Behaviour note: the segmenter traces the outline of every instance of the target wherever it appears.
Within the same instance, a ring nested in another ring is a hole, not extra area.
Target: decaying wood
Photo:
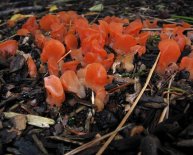
[[[52,119],[40,116],[32,115],[28,115],[30,114],[26,115],[25,115],[27,119],[27,123],[30,125],[37,126],[37,127],[46,128],[51,127],[49,126],[55,124],[55,121]],[[23,114],[11,112],[4,112],[3,114],[6,116],[4,117],[8,119],[19,115],[23,115]]]

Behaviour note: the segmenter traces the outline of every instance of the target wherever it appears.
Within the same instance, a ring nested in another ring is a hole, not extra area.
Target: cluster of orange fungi
[[[150,22],[149,20],[141,21],[139,18],[131,22],[127,19],[122,19],[114,16],[110,17],[108,16],[103,19],[98,20],[97,24],[89,24],[86,18],[77,14],[71,10],[67,12],[60,12],[54,15],[48,14],[42,17],[38,22],[35,16],[28,18],[25,24],[17,31],[17,35],[24,36],[32,35],[38,48],[42,49],[41,55],[40,57],[42,64],[47,64],[48,68],[49,76],[44,78],[44,83],[47,94],[47,103],[60,107],[65,100],[65,92],[70,92],[75,93],[78,97],[82,98],[86,97],[85,88],[89,88],[93,90],[95,94],[94,103],[97,111],[103,110],[107,93],[104,87],[107,84],[112,82],[112,77],[107,74],[108,70],[110,69],[116,58],[123,56],[126,58],[124,63],[132,63],[133,55],[137,53],[141,57],[146,51],[146,43],[149,36],[155,35],[159,35],[161,40],[159,43],[158,47],[161,53],[161,56],[158,63],[156,71],[160,74],[163,74],[170,63],[176,63],[184,49],[185,45],[191,45],[190,39],[183,34],[184,29],[191,26],[185,22],[180,25],[172,24],[164,24],[162,31],[142,31],[143,28],[157,28],[157,21]],[[8,56],[15,56],[18,47],[18,43],[14,40],[8,40],[0,44],[0,55],[5,58]],[[190,56],[183,57],[179,67],[180,70],[185,69],[190,72],[190,78],[193,79],[193,54],[188,55]],[[28,57],[27,62],[29,72],[29,76],[33,78],[37,77],[38,70],[32,57]],[[111,47],[117,54],[107,52],[104,47],[106,45]],[[65,61],[65,55],[70,52],[71,61]]]

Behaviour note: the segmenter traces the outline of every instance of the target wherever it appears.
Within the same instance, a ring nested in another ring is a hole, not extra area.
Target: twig
[[[112,93],[119,89],[125,88],[126,87],[131,84],[134,84],[134,82],[132,83],[127,82],[129,83],[125,83],[116,87],[109,90],[108,89],[108,93]]]
[[[7,38],[5,38],[5,39],[0,41],[1,42],[3,42],[16,36],[18,34],[13,34],[13,35]]]
[[[2,11],[0,11],[0,17],[2,17],[10,14],[14,12],[21,12],[30,11],[28,12],[35,11],[40,11],[44,9],[44,7],[42,6],[26,6],[28,7],[23,7],[10,9],[6,9]]]
[[[159,21],[165,22],[173,24],[176,24],[178,22],[170,21],[175,19],[162,19],[149,16],[141,15],[140,16],[145,19],[150,18],[151,19],[155,19]]]
[[[62,57],[58,60],[57,64],[69,54],[73,51],[71,50],[69,51]]]
[[[127,125],[121,128],[107,134],[99,138],[93,140],[87,143],[86,143],[83,145],[65,154],[66,155],[73,155],[78,153],[90,147],[103,140],[107,138],[115,133],[116,133],[132,125],[130,124]]]
[[[28,114],[26,115],[24,116],[26,116],[27,120],[27,123],[30,125],[36,126],[42,128],[46,128],[51,127],[49,126],[55,124],[55,121],[52,119],[40,116]],[[5,112],[3,113],[5,117],[5,118],[9,119],[16,116],[20,115],[24,115],[24,114],[17,113],[13,112]]]
[[[15,103],[12,101],[15,101],[19,99],[19,95],[15,95],[13,96],[12,96],[5,100],[2,100],[0,103],[0,108],[1,108],[8,103]]]
[[[171,78],[169,82],[168,87],[167,100],[167,105],[162,112],[161,117],[160,115],[159,123],[161,123],[164,119],[165,118],[167,113],[169,113],[169,109],[170,99],[170,91],[171,85],[173,81],[176,74],[174,74]]]
[[[124,125],[126,121],[129,117],[133,111],[137,104],[144,92],[149,83],[150,80],[153,74],[159,59],[160,55],[160,53],[159,53],[155,62],[151,70],[150,71],[145,84],[144,85],[144,86],[140,92],[138,96],[132,105],[130,109],[122,120],[121,122],[115,131],[115,133],[109,137],[109,138],[106,142],[100,149],[97,153],[97,155],[101,155],[111,142],[113,140],[117,133],[116,131],[117,131]]]
[[[48,152],[45,148],[43,144],[34,133],[32,136],[32,137],[35,143],[40,150],[46,155],[48,155]]]
[[[6,22],[4,22],[0,24],[0,27],[6,25]]]
[[[164,28],[143,28],[142,31],[162,31]],[[185,28],[184,31],[193,31],[193,28]],[[166,28],[168,30],[174,30],[174,28]]]
[[[64,142],[72,143],[78,145],[83,145],[83,143],[78,141],[72,140],[68,138],[64,137],[54,136],[48,136],[50,137],[46,137],[53,140],[56,140]]]

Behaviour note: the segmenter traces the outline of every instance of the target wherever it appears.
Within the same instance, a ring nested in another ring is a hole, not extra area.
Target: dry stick
[[[106,142],[100,149],[97,153],[96,155],[101,155],[105,150],[114,138],[116,136],[117,132],[125,123],[133,111],[137,104],[139,100],[143,94],[147,86],[148,85],[151,78],[158,62],[160,55],[160,53],[159,53],[155,62],[151,70],[150,71],[145,84],[138,96],[132,105],[130,109],[124,117],[119,125],[115,131],[115,133],[109,137],[109,138]]]
[[[41,151],[42,153],[43,151],[44,155],[48,155],[48,153],[43,144],[34,133],[32,136],[32,138],[37,146]]]
[[[0,43],[10,39],[16,36],[18,34],[13,34],[13,35],[7,38],[5,38],[5,39],[0,41]]]
[[[149,16],[141,15],[141,17],[147,19],[148,18],[152,19],[156,19],[156,20],[169,23],[176,24],[178,22],[170,21],[175,19],[162,19]]]
[[[174,30],[174,28],[142,28],[141,31],[162,31],[163,29],[170,30]],[[193,31],[193,28],[184,28],[184,31]]]
[[[170,99],[170,90],[172,82],[175,76],[175,73],[171,78],[168,85],[167,99],[167,105],[162,112],[161,117],[160,115],[159,123],[161,123],[164,119],[166,117],[166,113],[169,113],[169,109]]]
[[[113,134],[122,130],[128,127],[129,126],[131,125],[129,124],[123,127],[118,130],[116,130],[105,135],[99,138],[93,140],[87,143],[86,143],[83,145],[65,154],[66,155],[73,155],[78,153],[84,150],[85,149],[86,149],[103,140],[104,139],[105,139]]]
[[[71,50],[69,51],[62,57],[58,60],[57,64],[69,54],[73,51]]]

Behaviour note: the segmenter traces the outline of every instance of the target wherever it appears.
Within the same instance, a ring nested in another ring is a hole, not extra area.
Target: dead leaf
[[[57,5],[52,5],[51,7],[50,5],[49,12],[52,12],[58,10],[58,9]]]
[[[103,4],[100,3],[100,4],[95,5],[90,8],[89,7],[89,11],[94,11],[92,12],[96,11],[97,12],[98,11],[99,12],[103,10],[104,8]]]
[[[9,19],[12,21],[17,22],[19,20],[33,16],[33,15],[28,14],[28,15],[19,14],[15,14]]]

